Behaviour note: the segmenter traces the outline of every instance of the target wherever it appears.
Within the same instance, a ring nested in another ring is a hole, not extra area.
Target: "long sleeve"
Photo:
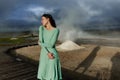
[[[41,25],[39,28],[39,41],[42,42],[43,42],[42,31],[43,31],[43,27]]]
[[[43,28],[42,24],[39,28],[39,40],[38,44],[42,46],[43,48],[44,46],[41,45],[42,42],[43,44]],[[45,47],[45,48],[49,53],[49,50]]]
[[[41,43],[41,47],[42,46],[49,48],[53,48],[54,47],[59,35],[59,29],[56,29],[49,43]]]
[[[48,48],[53,48],[54,47],[59,35],[59,29],[56,29],[54,32],[53,36],[51,38],[49,43],[44,43],[43,38],[43,26],[40,26],[39,31],[39,44],[42,48],[43,47],[49,52]]]

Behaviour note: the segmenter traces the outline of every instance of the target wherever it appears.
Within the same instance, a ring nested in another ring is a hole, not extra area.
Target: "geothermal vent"
[[[74,42],[69,40],[66,41],[62,43],[62,44],[57,46],[56,48],[60,50],[64,50],[67,51],[72,50],[81,49],[85,47],[80,46]]]

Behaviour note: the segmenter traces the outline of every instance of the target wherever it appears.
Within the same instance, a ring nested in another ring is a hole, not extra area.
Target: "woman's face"
[[[42,15],[41,22],[43,26],[46,26],[47,22],[48,24],[49,19],[43,16]]]

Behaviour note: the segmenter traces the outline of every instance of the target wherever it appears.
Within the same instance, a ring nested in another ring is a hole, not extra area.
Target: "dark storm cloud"
[[[115,21],[120,20],[116,18],[120,18],[119,13],[120,15],[120,6],[119,8],[120,4],[120,0],[103,0],[99,1],[93,0],[94,1],[85,0],[85,4],[89,6],[91,10],[101,13],[98,15],[94,15],[96,18],[101,19],[104,21],[105,20],[109,20],[107,21],[112,20],[113,21],[114,19]]]
[[[24,9],[29,6],[32,5],[36,5],[37,6],[38,5],[43,6],[44,4],[45,3],[40,0],[0,0],[0,17],[2,17],[7,16],[16,11],[21,10],[22,12],[22,10],[25,11]],[[17,13],[18,12],[16,12],[16,13]],[[25,12],[23,12],[23,13],[24,13]]]
[[[58,15],[59,16],[63,17],[69,14],[70,14],[69,11],[78,14],[83,16],[84,13],[85,15],[85,21],[86,19],[86,15],[88,19],[92,19],[93,16],[93,20],[95,18],[103,18],[107,19],[107,18],[109,19],[116,18],[118,21],[119,19],[120,8],[119,10],[120,1],[118,0],[103,0],[99,1],[93,0],[92,1],[88,0],[51,0],[53,1],[49,0],[0,0],[0,16],[2,17],[7,15],[11,13],[12,12],[20,10],[21,10],[21,12],[23,8],[23,14],[24,12],[26,15],[26,10],[25,12],[26,7],[29,7],[34,5],[34,6],[38,7],[38,6],[46,8],[53,8],[60,9],[60,11]],[[21,7],[22,9],[20,9]],[[84,18],[81,18],[83,19],[84,19]]]
[[[9,21],[14,21],[12,22],[19,21],[19,19],[22,23],[22,20],[26,22],[31,24],[33,21],[33,23],[37,22],[39,24],[38,22],[40,22],[40,17],[43,13],[48,12],[52,14],[55,18],[58,25],[60,29],[65,31],[63,32],[67,32],[66,35],[67,38],[70,38],[71,35],[76,36],[81,36],[81,34],[85,36],[83,33],[83,31],[81,29],[85,28],[86,25],[87,24],[91,25],[96,24],[111,24],[111,25],[115,24],[119,25],[120,19],[120,0],[83,0],[0,0],[0,23],[0,28],[4,28],[6,27],[1,27],[2,26],[4,25],[8,27],[7,28],[9,27],[6,23],[5,25],[6,20]],[[87,28],[104,28],[106,27],[102,25],[103,26],[95,27],[97,26],[86,27]],[[109,26],[108,26],[105,28],[109,28]],[[85,25],[83,26],[81,25]],[[69,31],[68,29],[69,27]]]
[[[20,1],[18,0],[0,0],[0,17],[3,17],[7,15],[8,13],[9,15],[9,12],[13,10],[15,6],[16,5],[18,5],[16,3]]]

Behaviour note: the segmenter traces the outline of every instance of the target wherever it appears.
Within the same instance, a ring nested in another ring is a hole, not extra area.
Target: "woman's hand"
[[[39,41],[38,39],[38,43],[39,45]]]
[[[50,59],[54,59],[54,57],[53,53],[48,53],[48,56]]]
[[[40,45],[40,41],[38,39],[38,45]]]

